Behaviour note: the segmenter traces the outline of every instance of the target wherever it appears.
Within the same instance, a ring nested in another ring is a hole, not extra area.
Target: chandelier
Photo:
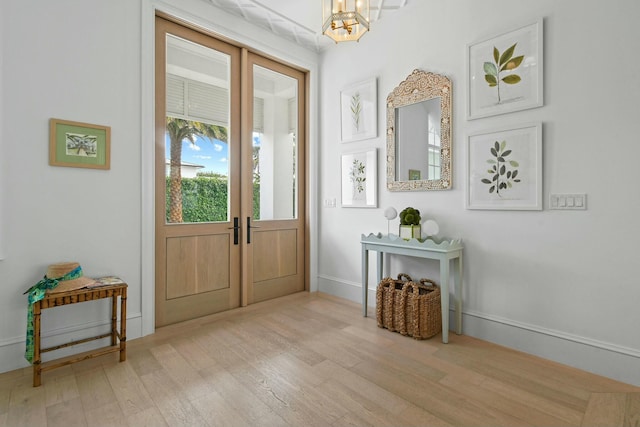
[[[358,41],[369,29],[369,25],[370,9],[369,0],[321,0],[323,11],[323,23],[322,32],[336,42],[349,41]]]

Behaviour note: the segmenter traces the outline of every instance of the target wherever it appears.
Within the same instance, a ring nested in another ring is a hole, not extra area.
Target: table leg
[[[121,299],[121,310],[120,345],[120,362],[126,361],[126,322],[127,316],[126,312],[127,290],[125,287],[122,292]]]
[[[33,367],[33,387],[37,387],[41,385],[41,316],[41,305],[40,300],[34,303],[33,311],[34,313],[34,344]]]
[[[112,298],[112,307],[111,312],[112,310],[111,327],[111,346],[115,346],[117,343],[117,300],[118,294],[114,294]]]
[[[382,281],[383,277],[383,270],[384,260],[383,255],[385,254],[381,251],[377,251],[377,280],[376,284],[378,284]]]
[[[362,249],[362,263],[361,261],[362,269],[362,306],[363,317],[367,317],[368,281],[368,251],[364,246]]]
[[[448,343],[449,321],[449,263],[450,263],[449,259],[440,259],[440,264],[441,308],[442,322],[442,343]]]
[[[453,260],[455,265],[453,269],[455,292],[455,299],[456,321],[455,330],[458,335],[462,334],[462,292],[463,284],[462,259],[463,258],[459,257]]]

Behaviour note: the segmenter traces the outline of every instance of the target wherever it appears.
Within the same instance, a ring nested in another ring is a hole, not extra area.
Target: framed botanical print
[[[523,210],[542,210],[542,123],[534,123],[469,135],[467,150],[468,155],[467,164],[468,181],[466,199],[466,209]]]
[[[376,77],[365,81],[354,84],[342,90],[340,95],[341,115],[341,142],[349,142],[377,137],[377,92]]]
[[[539,19],[535,22],[475,43],[467,45],[467,76],[468,92],[467,119],[474,119],[543,106],[543,20]]]
[[[342,192],[341,202],[342,207],[354,207],[373,208],[377,207],[377,149],[363,151],[343,154],[341,160],[341,172]]]

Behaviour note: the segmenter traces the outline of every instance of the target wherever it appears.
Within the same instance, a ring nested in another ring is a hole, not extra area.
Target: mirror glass
[[[391,92],[387,99],[387,186],[390,191],[442,190],[451,188],[451,81],[446,76],[414,70],[410,76]]]
[[[440,124],[441,118],[439,97],[395,109],[396,121],[395,133],[396,137],[396,170],[395,179],[399,181],[440,179],[441,174],[440,165]],[[398,141],[403,141],[403,149],[398,149]]]

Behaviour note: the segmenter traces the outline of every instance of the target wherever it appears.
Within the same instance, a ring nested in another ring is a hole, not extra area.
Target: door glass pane
[[[229,221],[229,211],[229,105],[230,57],[226,54],[171,35],[167,35],[166,70],[166,131],[165,136],[166,158],[166,223],[187,223]]]
[[[253,218],[257,220],[294,219],[298,216],[297,196],[298,184],[298,148],[296,142],[298,134],[298,103],[297,80],[293,78],[254,64],[253,73],[254,99],[253,106],[253,188],[254,192],[253,203]]]

